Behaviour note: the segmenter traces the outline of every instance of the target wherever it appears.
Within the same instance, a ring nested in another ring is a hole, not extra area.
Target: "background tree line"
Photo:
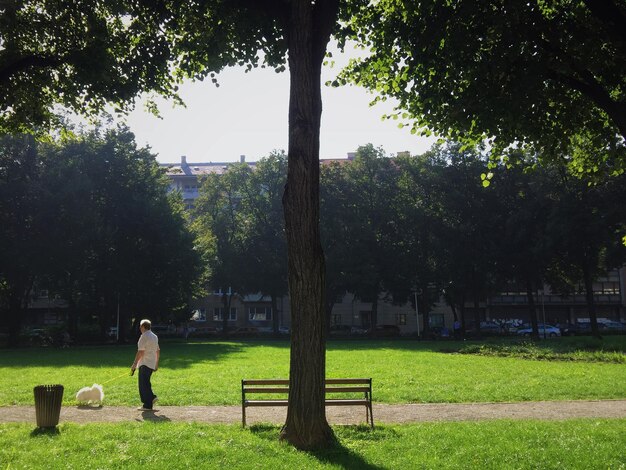
[[[427,330],[429,309],[443,296],[461,322],[479,326],[479,301],[512,287],[527,293],[531,322],[538,335],[534,298],[545,282],[567,295],[582,285],[586,292],[590,318],[595,326],[592,281],[624,262],[624,247],[620,242],[626,223],[623,201],[626,191],[623,175],[593,184],[570,174],[562,167],[539,163],[528,155],[518,154],[519,166],[495,166],[488,187],[482,183],[489,158],[476,150],[463,149],[460,144],[448,143],[419,156],[401,155],[391,159],[383,150],[369,145],[358,148],[355,160],[321,164],[321,230],[327,270],[327,313],[329,317],[336,297],[348,291],[364,302],[372,302],[372,324],[376,324],[378,298],[397,303],[413,302],[415,291]],[[194,214],[194,226],[211,270],[210,284],[226,293],[230,289],[240,294],[261,293],[275,298],[287,292],[284,223],[280,209],[281,189],[286,177],[286,156],[278,153],[259,161],[255,170],[244,164],[232,166],[224,175],[211,175],[204,180]],[[466,316],[466,305],[473,305],[473,317]]]
[[[94,131],[76,136],[66,134],[55,141],[37,142],[30,136],[3,136],[0,140],[0,321],[8,330],[10,339],[14,344],[18,339],[24,311],[35,291],[42,289],[68,302],[68,330],[74,338],[80,325],[98,326],[103,333],[108,326],[115,325],[118,312],[120,317],[120,337],[123,338],[129,327],[131,318],[148,317],[158,320],[188,314],[188,300],[199,284],[201,266],[199,256],[194,249],[194,239],[186,223],[180,198],[174,193],[167,195],[168,180],[148,149],[137,149],[133,135],[126,129]]]
[[[493,152],[491,165],[514,158],[520,149],[595,179],[624,174],[626,122],[625,107],[626,8],[622,0],[594,0],[539,2],[415,0],[369,2],[361,0],[260,0],[183,2],[167,0],[154,3],[104,0],[96,2],[48,0],[44,2],[8,0],[0,6],[0,132],[31,131],[38,126],[59,126],[56,103],[83,114],[96,114],[109,104],[122,111],[132,108],[136,97],[144,91],[180,101],[176,88],[183,79],[203,80],[236,63],[248,67],[265,65],[290,72],[288,180],[283,197],[287,239],[292,322],[290,379],[292,394],[281,438],[302,449],[325,448],[333,443],[333,434],[325,419],[323,397],[325,370],[325,268],[319,228],[319,131],[321,114],[320,73],[328,42],[334,37],[342,47],[350,39],[370,52],[361,60],[354,61],[336,83],[353,82],[377,91],[376,99],[396,98],[399,103],[396,116],[415,133],[433,133],[474,145],[487,139]],[[417,242],[423,250],[427,242],[423,237]],[[483,172],[487,182],[495,171]]]

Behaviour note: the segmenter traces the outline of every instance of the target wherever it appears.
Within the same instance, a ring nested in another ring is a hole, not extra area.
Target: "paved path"
[[[505,403],[423,404],[403,404],[399,405],[373,404],[374,423],[402,423],[440,421],[471,421],[497,419],[537,419],[558,420],[576,418],[626,418],[626,399],[620,400],[531,402]],[[156,412],[142,412],[130,407],[104,406],[100,407],[66,406],[61,409],[60,422],[90,423],[95,422],[159,421],[171,421],[217,423],[241,423],[241,406],[161,406]],[[330,424],[365,424],[365,408],[353,407],[327,407],[327,418]],[[279,424],[285,423],[286,408],[248,408],[246,412],[248,425],[261,422]],[[8,406],[0,408],[0,423],[13,422],[35,422],[35,406]]]

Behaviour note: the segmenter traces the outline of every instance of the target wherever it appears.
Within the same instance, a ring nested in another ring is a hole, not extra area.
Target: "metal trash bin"
[[[34,394],[37,426],[41,428],[47,428],[58,426],[62,402],[64,387],[61,385],[39,385],[34,387]]]

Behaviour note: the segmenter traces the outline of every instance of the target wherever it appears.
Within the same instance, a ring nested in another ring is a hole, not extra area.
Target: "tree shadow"
[[[46,428],[39,427],[35,428],[30,434],[30,438],[36,438],[44,436],[47,437],[54,437],[60,435],[60,430],[56,427],[44,427]]]
[[[366,351],[380,349],[403,351],[409,351],[440,352],[445,349],[450,349],[451,346],[462,345],[463,341],[441,340],[416,340],[412,338],[378,339],[362,338],[364,339],[330,339],[327,343],[327,349],[330,351]]]
[[[362,456],[353,450],[342,444],[339,438],[336,438],[334,443],[328,448],[321,450],[305,452],[317,459],[320,463],[333,465],[346,470],[382,470],[384,467],[370,463]],[[369,426],[363,425],[355,426],[341,426],[342,434],[349,433],[352,441],[365,441],[380,440],[389,438],[389,432],[377,432],[377,429],[372,430]],[[250,426],[248,429],[257,436],[265,440],[272,441],[278,441],[281,427],[270,424],[260,423]]]
[[[508,336],[485,336],[481,338],[468,338],[464,340],[417,340],[413,338],[373,339],[369,338],[349,339],[328,339],[327,346],[327,351],[366,351],[380,349],[403,351],[449,353],[457,353],[473,347],[487,346],[500,347],[514,346],[526,343],[532,343],[543,349],[551,350],[555,352],[571,352],[576,350],[591,351],[617,351],[626,352],[626,343],[624,335],[605,336],[601,339],[588,336],[580,336],[542,339],[534,339],[512,335]]]
[[[155,423],[166,423],[171,422],[171,419],[164,415],[156,414],[152,411],[146,411],[142,412],[142,420],[147,421]]]
[[[95,369],[117,367],[128,368],[129,357],[133,357],[136,350],[136,345],[110,345],[106,346],[81,346],[63,349],[39,348],[24,348],[5,350],[0,351],[0,368],[18,369],[35,365],[39,367],[56,367],[81,366]],[[228,355],[240,352],[246,346],[242,344],[213,342],[198,342],[188,343],[163,341],[161,345],[162,349],[166,348],[168,353],[161,363],[163,368],[180,369],[187,368],[200,362],[218,362]]]
[[[84,404],[79,404],[75,407],[80,410],[84,410],[99,411],[103,409],[103,404],[96,405]]]

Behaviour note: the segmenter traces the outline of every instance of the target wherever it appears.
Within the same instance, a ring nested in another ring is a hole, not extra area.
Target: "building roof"
[[[196,177],[211,174],[222,174],[227,171],[229,167],[237,163],[247,163],[247,165],[254,169],[256,162],[245,162],[245,155],[241,155],[240,162],[215,162],[187,163],[186,156],[181,156],[181,161],[174,163],[159,163],[160,167],[165,168],[167,175],[174,178],[178,176],[183,177]],[[343,164],[354,160],[356,153],[350,152],[346,158],[328,158],[320,159],[320,165],[326,165],[334,163]]]
[[[181,162],[173,163],[161,163],[160,166],[166,170],[166,174],[171,177],[181,176],[196,177],[211,174],[222,174],[231,166],[237,162],[217,162],[187,163],[186,156],[181,156]],[[245,163],[245,157],[243,154],[240,159],[240,163]],[[251,167],[257,166],[255,162],[246,163]]]

